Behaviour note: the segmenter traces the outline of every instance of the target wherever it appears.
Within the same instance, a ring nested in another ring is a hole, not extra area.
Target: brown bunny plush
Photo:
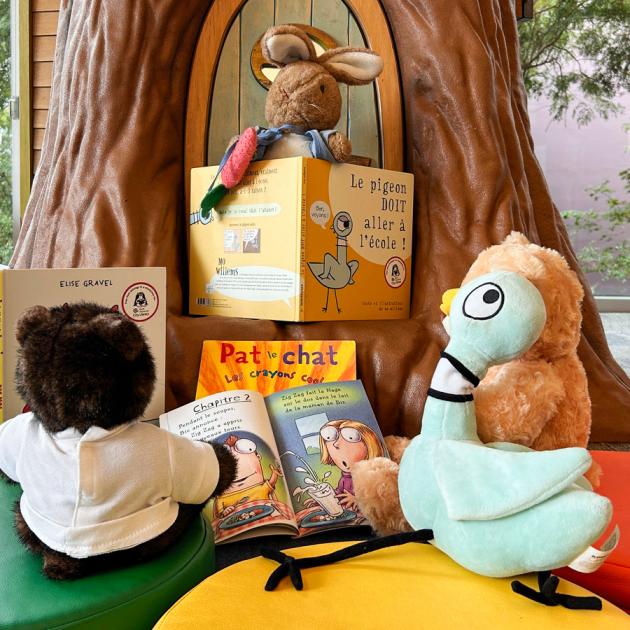
[[[475,391],[475,406],[479,438],[485,442],[512,442],[538,450],[587,446],[591,427],[591,408],[586,375],[576,351],[580,338],[583,289],[576,275],[559,252],[530,243],[521,233],[513,232],[504,241],[481,252],[463,280],[464,284],[484,274],[499,270],[515,271],[530,280],[540,292],[545,303],[547,317],[544,329],[536,343],[521,357],[499,366],[491,367]],[[397,490],[398,463],[409,440],[391,436],[385,439],[393,461],[375,459],[357,464],[352,471],[356,496],[362,511],[374,527],[384,534],[409,529],[400,508]],[[595,462],[586,475],[593,485],[598,485],[600,469]]]
[[[264,113],[271,128],[251,127],[232,139],[220,163],[218,173],[201,202],[197,220],[208,224],[212,219],[212,211],[228,191],[240,183],[251,161],[302,156],[319,158],[333,162],[346,162],[352,154],[351,142],[345,135],[333,128],[339,121],[341,110],[341,96],[337,82],[353,85],[362,85],[372,82],[383,70],[383,61],[378,54],[368,49],[352,47],[342,47],[329,50],[318,57],[311,39],[301,28],[291,25],[279,25],[267,30],[261,40],[261,50],[266,61],[280,69],[268,92]]]
[[[16,374],[16,388],[31,410],[0,425],[0,474],[22,485],[23,494],[15,507],[15,525],[22,542],[33,552],[42,556],[44,575],[56,579],[71,579],[146,560],[164,551],[179,538],[212,494],[219,494],[234,481],[236,462],[226,447],[188,440],[137,420],[151,398],[155,382],[154,362],[145,338],[138,326],[117,312],[90,302],[50,308],[35,306],[25,311],[17,323],[17,340],[20,346]]]
[[[367,48],[343,47],[328,50],[318,57],[312,42],[306,33],[297,26],[282,25],[269,28],[261,39],[261,47],[264,58],[270,63],[281,68],[269,90],[265,106],[265,116],[271,127],[280,128],[286,125],[297,127],[295,131],[287,131],[264,152],[265,159],[294,156],[323,157],[317,154],[317,142],[304,132],[315,131],[327,147],[335,161],[345,162],[351,154],[351,142],[345,135],[333,129],[339,120],[341,111],[341,94],[337,83],[341,82],[350,85],[363,85],[371,82],[382,72],[383,64],[380,56]]]

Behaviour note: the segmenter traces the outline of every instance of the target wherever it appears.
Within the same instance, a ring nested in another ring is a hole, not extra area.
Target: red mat
[[[630,452],[591,451],[593,458],[599,463],[603,470],[600,487],[596,491],[612,500],[614,512],[611,524],[598,543],[594,546],[598,547],[611,532],[615,525],[619,526],[621,534],[619,544],[599,570],[591,574],[578,573],[568,568],[554,571],[560,576],[601,596],[630,614]]]

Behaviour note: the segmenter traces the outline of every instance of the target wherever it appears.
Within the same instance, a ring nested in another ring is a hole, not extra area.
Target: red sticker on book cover
[[[406,267],[404,261],[398,257],[391,257],[386,263],[384,267],[384,273],[387,284],[393,288],[399,288],[405,282],[406,276]]]
[[[137,322],[143,322],[148,320],[156,314],[159,304],[159,296],[157,290],[150,284],[143,282],[139,282],[133,284],[126,289],[121,299],[122,309],[125,315],[130,319]]]

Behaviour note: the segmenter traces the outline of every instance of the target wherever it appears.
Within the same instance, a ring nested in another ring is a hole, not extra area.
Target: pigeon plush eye
[[[485,283],[472,291],[466,298],[463,305],[463,311],[464,315],[472,319],[481,320],[489,319],[493,317],[503,308],[504,296],[503,292],[499,286],[493,283]]]

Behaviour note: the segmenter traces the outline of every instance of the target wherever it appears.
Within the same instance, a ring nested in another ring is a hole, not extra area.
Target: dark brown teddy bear
[[[56,579],[70,579],[147,560],[161,553],[178,539],[212,495],[219,494],[233,482],[236,468],[234,459],[225,447],[190,441],[138,420],[151,398],[155,383],[154,362],[145,338],[138,326],[117,312],[90,302],[50,308],[35,306],[25,311],[17,323],[17,339],[20,346],[15,385],[31,411],[0,424],[0,470],[11,480],[22,483],[23,495],[15,507],[15,524],[21,540],[33,552],[43,555],[43,574]]]

